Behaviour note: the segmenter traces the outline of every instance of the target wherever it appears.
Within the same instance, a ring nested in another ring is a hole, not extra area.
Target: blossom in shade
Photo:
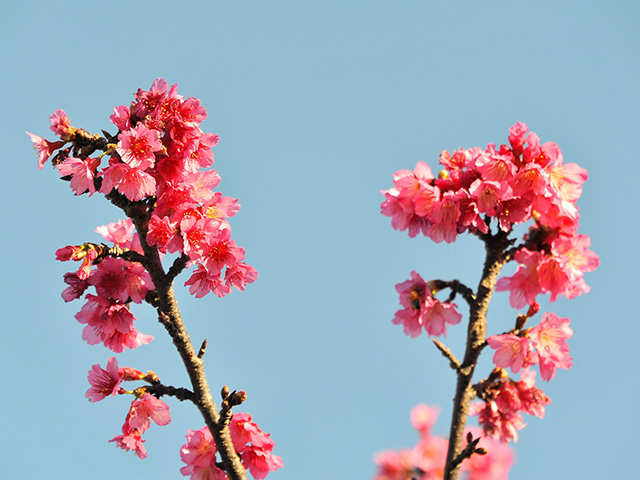
[[[92,402],[96,402],[103,399],[108,396],[113,396],[123,390],[120,386],[122,379],[119,374],[118,364],[115,357],[110,357],[107,363],[106,370],[101,368],[99,364],[94,364],[88,374],[88,380],[91,386],[87,391],[85,396]]]
[[[64,283],[69,285],[62,293],[62,297],[66,303],[68,302],[81,297],[86,290],[89,286],[87,279],[80,279],[77,273],[73,272],[69,272],[64,274]]]

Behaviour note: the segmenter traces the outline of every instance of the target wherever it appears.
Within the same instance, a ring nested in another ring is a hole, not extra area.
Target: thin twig
[[[434,339],[433,342],[443,355],[443,356],[449,360],[451,368],[457,371],[461,370],[460,369],[460,363],[452,352],[443,344],[439,341]]]

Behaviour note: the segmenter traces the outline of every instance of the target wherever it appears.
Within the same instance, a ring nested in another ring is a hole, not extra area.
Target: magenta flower
[[[118,364],[115,357],[110,357],[107,364],[106,370],[101,368],[99,364],[94,364],[88,374],[88,380],[91,386],[87,391],[85,396],[92,402],[96,402],[103,399],[108,396],[114,396],[122,390],[120,386],[122,379],[119,374]]]

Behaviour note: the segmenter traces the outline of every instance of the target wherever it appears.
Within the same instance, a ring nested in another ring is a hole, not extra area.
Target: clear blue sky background
[[[111,352],[81,341],[81,326],[72,318],[82,303],[64,304],[60,297],[67,265],[54,262],[54,251],[61,246],[99,240],[94,226],[118,220],[119,212],[99,196],[75,198],[50,166],[40,173],[25,130],[50,137],[48,117],[57,107],[67,110],[73,124],[96,132],[107,127],[112,107],[130,102],[134,91],[162,76],[186,96],[198,96],[210,114],[203,127],[222,136],[215,153],[223,194],[239,198],[242,208],[232,222],[235,237],[261,276],[245,293],[195,300],[178,284],[179,301],[194,342],[208,338],[207,373],[216,390],[224,384],[249,392],[244,408],[272,437],[286,467],[269,477],[275,480],[347,480],[371,478],[374,452],[413,445],[416,439],[408,417],[412,407],[421,402],[440,405],[442,413],[435,432],[447,434],[455,377],[426,336],[411,340],[390,322],[399,302],[393,287],[415,269],[426,278],[458,279],[476,285],[484,253],[479,243],[467,237],[452,245],[439,245],[392,230],[389,219],[379,214],[380,190],[390,188],[392,172],[425,160],[435,169],[440,150],[506,142],[508,127],[522,119],[545,141],[557,141],[567,162],[577,162],[591,173],[580,202],[582,231],[589,234],[603,265],[586,279],[593,292],[572,301],[558,300],[551,310],[572,319],[575,334],[570,343],[575,366],[543,386],[553,402],[544,421],[531,417],[516,446],[517,460],[511,479],[637,479],[636,442],[639,423],[637,366],[638,338],[638,179],[640,9],[636,2],[548,1],[368,2],[216,2],[120,1],[104,2],[3,0],[0,33],[2,111],[0,134],[2,141],[2,294],[0,478],[4,480],[136,478],[142,480],[180,477],[178,452],[187,430],[203,426],[193,406],[170,401],[173,424],[146,432],[149,457],[142,461],[106,442],[119,432],[130,401],[122,396],[92,405],[84,397],[87,371],[94,362],[104,365]],[[153,344],[119,356],[120,363],[157,372],[164,382],[183,386],[187,379],[169,340],[156,323],[152,308],[135,308],[139,330],[157,336]],[[490,332],[499,333],[516,316],[500,293],[490,308]],[[460,353],[463,326],[451,330],[445,342]]]

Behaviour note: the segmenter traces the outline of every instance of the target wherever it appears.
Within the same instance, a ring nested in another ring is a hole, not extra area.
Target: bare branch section
[[[435,345],[443,355],[446,358],[450,361],[450,365],[453,370],[459,371],[460,367],[460,363],[455,356],[444,344],[437,340],[432,340]]]

